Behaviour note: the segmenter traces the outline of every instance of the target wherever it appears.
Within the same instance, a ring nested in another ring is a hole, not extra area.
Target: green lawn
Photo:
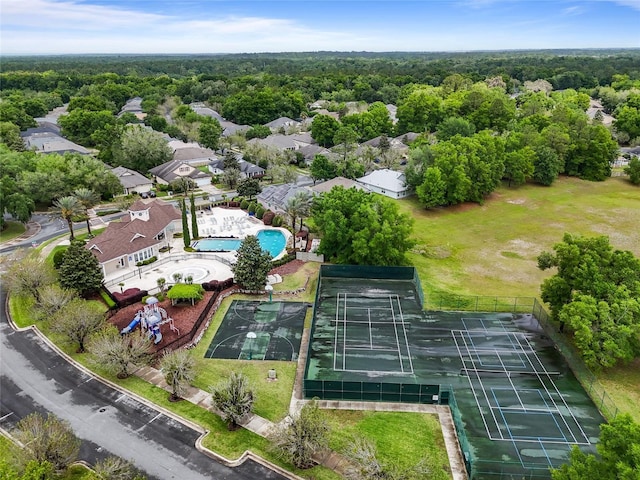
[[[431,472],[429,478],[434,480],[451,478],[449,463],[439,422],[436,415],[413,413],[335,410],[326,412],[332,428],[330,443],[331,448],[342,453],[348,445],[351,438],[355,436],[362,436],[375,440],[379,460],[389,465],[394,464],[403,469],[411,468],[421,461],[430,467]]]
[[[25,225],[20,222],[12,221],[7,221],[5,225],[5,229],[0,232],[0,243],[10,240],[17,237],[22,234],[26,231]]]
[[[538,270],[536,260],[538,255],[560,241],[565,232],[590,236],[608,235],[613,247],[630,250],[640,257],[640,229],[638,225],[640,206],[640,189],[619,177],[602,182],[588,182],[573,178],[561,178],[551,187],[527,185],[517,189],[500,188],[483,205],[469,204],[427,211],[419,205],[415,197],[399,201],[400,209],[415,218],[414,234],[417,244],[408,260],[417,267],[427,302],[429,294],[444,292],[467,295],[538,296],[541,281],[552,273]]]

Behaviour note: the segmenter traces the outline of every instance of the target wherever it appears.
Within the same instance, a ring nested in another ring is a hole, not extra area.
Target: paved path
[[[239,461],[228,461],[202,448],[200,444],[202,429],[183,420],[166,411],[109,384],[71,362],[35,330],[15,331],[9,326],[6,316],[6,292],[0,292],[0,343],[2,359],[0,374],[0,428],[10,431],[21,418],[33,412],[50,412],[69,422],[75,433],[82,440],[80,458],[92,464],[110,455],[116,455],[131,461],[150,479],[211,480],[243,480],[296,478],[260,464],[250,455],[246,455]]]

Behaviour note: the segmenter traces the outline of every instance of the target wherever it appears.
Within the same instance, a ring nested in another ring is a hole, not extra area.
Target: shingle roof
[[[365,176],[357,179],[358,182],[366,186],[368,185],[395,192],[401,192],[406,190],[406,182],[404,174],[401,172],[394,171],[389,169],[382,169],[380,170],[376,170]]]
[[[272,205],[276,208],[283,209],[286,204],[287,200],[300,190],[308,190],[310,187],[295,185],[297,184],[283,184],[279,185],[272,185],[265,187],[257,197],[260,202],[266,203]]]
[[[300,123],[288,117],[281,117],[265,124],[263,125],[270,128],[280,128],[278,127],[297,125]]]
[[[45,131],[40,133],[35,133],[31,135],[24,137],[25,144],[29,149],[35,147],[38,152],[43,153],[58,153],[73,152],[87,155],[90,153],[87,149],[62,137],[55,133],[50,131]]]
[[[325,193],[331,191],[332,188],[336,186],[341,186],[346,189],[350,188],[354,188],[358,189],[365,190],[365,188],[357,182],[353,180],[342,177],[336,177],[329,180],[318,184],[311,187],[311,190],[317,193]]]
[[[135,212],[149,210],[149,220],[145,221],[138,218],[131,220],[132,216],[126,217],[120,222],[113,222],[109,224],[105,231],[90,241],[86,246],[96,257],[100,263],[133,253],[157,244],[158,240],[154,238],[172,222],[181,218],[180,212],[172,205],[157,199],[146,203],[139,199],[129,208],[129,212]]]
[[[112,168],[112,173],[117,177],[124,188],[134,188],[138,186],[143,185],[152,184],[152,181],[144,176],[138,172],[127,168],[122,166]]]
[[[188,177],[195,180],[206,177],[211,177],[210,175],[198,169],[193,167],[183,160],[172,160],[161,165],[155,167],[149,170],[150,173],[170,183],[172,181],[178,178]],[[187,175],[178,175],[174,172],[182,165],[188,166],[193,170]]]

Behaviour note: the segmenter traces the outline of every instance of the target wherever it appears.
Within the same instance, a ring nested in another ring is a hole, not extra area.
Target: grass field
[[[383,464],[392,465],[405,469],[413,467],[417,462],[422,461],[431,468],[429,478],[434,480],[451,478],[449,463],[439,422],[437,416],[428,414],[366,411],[333,410],[325,412],[332,428],[330,443],[330,448],[343,453],[351,438],[359,436],[375,440],[378,457]]]
[[[426,210],[419,205],[415,197],[399,201],[400,209],[415,218],[414,235],[417,244],[408,260],[418,268],[425,296],[435,293],[448,292],[471,295],[538,296],[540,282],[552,273],[538,270],[536,260],[538,255],[560,241],[565,232],[587,236],[608,235],[614,247],[631,251],[640,257],[640,229],[638,223],[640,216],[640,188],[632,185],[620,176],[603,182],[588,182],[573,178],[560,178],[551,188],[529,185],[516,189],[500,188],[483,205],[467,204],[442,209]]]

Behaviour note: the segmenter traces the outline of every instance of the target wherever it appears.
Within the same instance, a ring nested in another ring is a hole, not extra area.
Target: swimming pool
[[[243,241],[239,239],[221,238],[205,238],[192,243],[192,247],[198,251],[221,252],[237,251]],[[262,249],[268,251],[271,255],[274,258],[281,254],[286,245],[286,239],[284,235],[281,231],[273,229],[267,230],[260,230],[256,235],[260,244]]]

